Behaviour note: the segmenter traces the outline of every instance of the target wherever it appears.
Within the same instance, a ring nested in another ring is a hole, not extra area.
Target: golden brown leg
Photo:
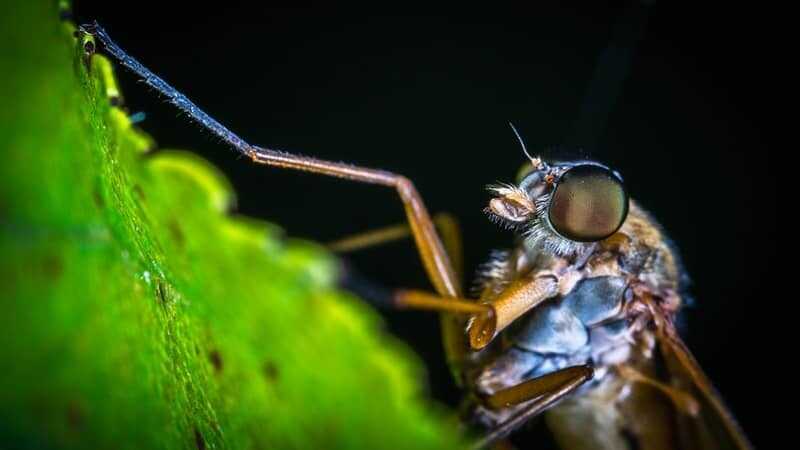
[[[406,238],[411,236],[411,228],[406,224],[397,224],[345,237],[329,243],[328,247],[337,252],[351,252]],[[463,249],[461,232],[457,220],[451,215],[447,213],[437,213],[432,217],[433,222],[442,238],[444,246],[455,271],[458,280],[463,280]]]
[[[542,272],[530,277],[518,280],[507,287],[501,293],[486,304],[491,306],[495,314],[478,317],[471,321],[468,327],[469,340],[470,346],[474,349],[481,349],[488,345],[497,334],[519,317],[542,302],[558,294],[558,279],[554,274],[547,272]]]
[[[492,409],[499,409],[522,403],[556,390],[561,386],[569,382],[574,379],[579,378],[589,380],[593,374],[593,369],[587,365],[569,367],[529,380],[523,382],[514,386],[501,390],[486,398],[485,402],[488,407]]]
[[[341,253],[348,253],[372,247],[399,240],[410,236],[411,232],[410,227],[405,224],[396,224],[347,236],[328,243],[327,245],[331,250]],[[434,215],[434,223],[436,218]]]
[[[489,407],[503,407],[523,403],[530,400],[537,399],[519,413],[489,432],[486,436],[477,443],[475,447],[479,449],[486,448],[509,434],[543,411],[593,377],[593,369],[587,365],[566,368],[497,392],[486,400]]]
[[[405,291],[414,293],[416,298],[426,297],[424,309],[443,309],[447,311],[462,312],[468,311],[442,308],[435,308],[431,305],[438,301],[444,301],[448,297],[471,303],[473,308],[485,308],[472,317],[467,327],[468,343],[472,349],[477,350],[484,348],[506,327],[519,317],[542,302],[556,295],[558,291],[558,279],[551,272],[540,272],[530,277],[518,280],[507,287],[498,295],[489,302],[478,302],[454,296],[439,296],[418,291]]]
[[[412,182],[407,178],[387,171],[358,167],[346,164],[321,160],[253,146],[215,120],[182,94],[129,55],[116,44],[98,23],[81,26],[80,31],[94,36],[103,46],[108,54],[115,58],[119,63],[139,76],[143,82],[163,95],[174,105],[203,127],[239,152],[251,158],[256,162],[278,167],[298,170],[342,178],[365,183],[381,185],[396,189],[405,208],[407,218],[425,269],[436,291],[442,296],[457,297],[461,295],[461,288],[451,263],[422,200]],[[90,53],[94,51],[94,43],[86,41],[86,51]]]
[[[277,167],[292,169],[331,176],[371,184],[381,185],[394,188],[398,193],[405,208],[407,218],[424,266],[433,285],[440,296],[457,297],[461,295],[461,288],[450,260],[437,233],[422,199],[411,181],[406,177],[382,170],[359,167],[341,163],[327,161],[251,146],[246,151],[255,162]]]
[[[469,299],[449,297],[444,297],[417,290],[397,290],[393,297],[393,303],[395,307],[403,309],[422,309],[474,315],[480,317],[486,315],[490,316],[494,314],[494,310],[489,306],[485,304],[481,304]]]
[[[449,257],[459,283],[464,283],[464,267],[463,238],[460,227],[457,220],[453,215],[446,213],[439,213],[434,216],[435,225],[438,229]]]

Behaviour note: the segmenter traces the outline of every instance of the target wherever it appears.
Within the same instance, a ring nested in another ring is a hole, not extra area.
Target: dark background
[[[761,384],[769,382],[764,353],[775,252],[775,186],[772,155],[758,120],[765,112],[765,86],[769,85],[767,22],[762,12],[660,3],[650,7],[625,2],[600,7],[572,4],[491,10],[349,11],[334,9],[279,9],[261,5],[200,7],[194,2],[165,11],[165,2],[140,1],[123,7],[110,1],[75,1],[76,21],[99,20],[122,47],[244,138],[259,145],[397,171],[415,180],[431,211],[450,211],[460,219],[465,239],[467,274],[471,274],[491,249],[510,245],[512,237],[489,222],[481,211],[488,199],[483,186],[496,181],[511,181],[525,159],[506,122],[514,121],[532,152],[551,158],[592,158],[621,171],[631,195],[655,215],[680,248],[697,305],[689,310],[687,342],[756,445],[765,438]],[[238,190],[238,212],[279,223],[292,235],[324,242],[358,231],[401,222],[405,216],[392,190],[256,166],[230,152],[125,73],[119,73],[129,111],[147,113],[142,126],[164,147],[193,149],[224,169]],[[449,405],[457,405],[459,396],[444,363],[434,314],[407,312],[386,315],[389,328],[422,355],[428,368],[431,395]],[[362,274],[389,287],[429,287],[410,242],[400,242],[346,257]]]

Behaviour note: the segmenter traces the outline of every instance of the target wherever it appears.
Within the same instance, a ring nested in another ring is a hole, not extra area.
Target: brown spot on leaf
[[[160,278],[155,278],[155,290],[156,298],[158,302],[162,307],[166,307],[168,301],[167,296],[166,287],[164,283]]]
[[[178,246],[182,246],[184,244],[185,240],[184,234],[177,220],[174,219],[168,222],[168,229],[171,235]]]
[[[72,429],[76,430],[82,428],[85,422],[85,415],[81,407],[77,403],[73,401],[68,405],[66,413],[66,417],[67,425]]]
[[[194,429],[194,433],[195,445],[198,450],[205,450],[206,448],[206,444],[204,439],[203,436],[199,430],[195,427]]]
[[[146,196],[143,189],[142,188],[139,184],[135,184],[133,187],[134,192],[141,201],[145,201],[146,200]]]
[[[54,255],[48,255],[44,260],[42,264],[42,269],[45,276],[51,279],[58,279],[62,275],[63,271],[63,264],[61,260],[58,256]]]
[[[265,376],[269,382],[274,382],[278,380],[279,376],[279,371],[277,366],[272,362],[265,363],[263,371]]]
[[[93,200],[95,204],[98,208],[102,208],[105,206],[103,197],[99,189],[100,188],[95,187],[92,192],[93,196]]]
[[[223,360],[219,351],[215,349],[209,352],[209,360],[217,373],[221,372],[223,368]]]

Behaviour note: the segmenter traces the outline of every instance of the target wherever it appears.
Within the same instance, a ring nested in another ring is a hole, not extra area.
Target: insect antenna
[[[523,151],[527,158],[531,161],[532,165],[536,168],[541,168],[542,164],[543,164],[540,158],[535,158],[531,156],[527,149],[523,139],[513,123],[509,121],[509,125],[516,136],[521,146]]]

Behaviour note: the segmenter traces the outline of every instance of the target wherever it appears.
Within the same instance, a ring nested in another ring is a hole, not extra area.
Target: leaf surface
[[[116,89],[112,65],[100,55],[87,59],[70,23],[61,22],[53,3],[16,1],[11,14],[0,14],[0,67],[2,71],[0,121],[0,285],[2,289],[0,324],[0,448],[299,448],[454,448],[460,443],[454,422],[424,397],[422,370],[415,355],[381,329],[380,318],[361,302],[334,289],[336,259],[312,243],[285,239],[279,227],[230,213],[234,192],[215,167],[189,152],[155,149],[154,140],[133,126],[124,111],[109,102]]]

